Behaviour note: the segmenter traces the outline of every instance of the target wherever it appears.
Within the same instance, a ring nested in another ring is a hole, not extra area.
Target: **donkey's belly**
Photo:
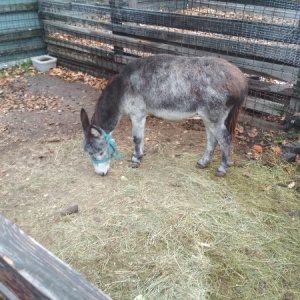
[[[185,112],[175,111],[164,109],[156,109],[158,110],[150,109],[152,110],[148,110],[148,114],[152,115],[156,117],[168,120],[180,120],[188,118],[193,116],[197,114],[197,112],[196,111],[190,112]]]

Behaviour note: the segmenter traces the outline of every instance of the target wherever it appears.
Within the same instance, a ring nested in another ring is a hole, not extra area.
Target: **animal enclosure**
[[[57,56],[60,64],[67,67],[99,76],[109,76],[121,70],[125,64],[136,57],[164,53],[193,56],[205,56],[209,55],[223,57],[241,68],[249,78],[250,92],[245,107],[254,112],[260,112],[272,115],[288,115],[300,110],[299,91],[299,75],[300,63],[299,46],[300,36],[299,31],[300,5],[298,1],[275,0],[250,1],[232,0],[228,2],[200,0],[151,1],[147,0],[104,0],[100,1],[88,0],[73,1],[69,0],[56,1],[40,0],[19,0],[9,1],[5,0],[0,3],[0,67],[5,67],[13,61],[40,55],[46,53],[46,46],[49,54]]]
[[[288,114],[299,110],[299,80],[300,60],[299,49],[300,37],[299,33],[300,3],[293,1],[242,1],[234,0],[225,2],[200,0],[196,1],[140,1],[136,0],[124,1],[115,0],[105,1],[53,1],[41,0],[39,4],[40,17],[43,21],[45,32],[45,39],[49,53],[59,58],[59,62],[65,66],[98,75],[108,76],[121,70],[126,63],[137,57],[163,53],[192,56],[216,56],[224,58],[241,68],[249,79],[250,91],[245,105],[248,109],[274,115]]]

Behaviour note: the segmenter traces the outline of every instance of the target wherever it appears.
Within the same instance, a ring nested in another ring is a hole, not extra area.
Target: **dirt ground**
[[[38,95],[44,95],[47,97],[57,97],[58,104],[57,109],[53,109],[42,111],[37,110],[29,111],[22,111],[14,110],[5,114],[1,114],[1,122],[2,126],[6,126],[2,133],[1,146],[5,148],[13,145],[14,142],[24,142],[29,141],[33,142],[41,138],[47,138],[63,134],[71,136],[77,133],[81,128],[81,124],[79,124],[79,113],[82,106],[86,107],[87,111],[92,112],[95,104],[99,96],[100,92],[93,88],[81,83],[68,83],[58,77],[39,75],[34,76],[29,76],[27,79],[29,85],[23,93],[28,93]]]
[[[230,169],[226,178],[216,178],[214,174],[220,160],[220,151],[216,151],[211,167],[205,170],[198,170],[194,166],[205,146],[205,132],[200,120],[187,120],[179,122],[170,122],[148,117],[145,137],[146,155],[140,168],[136,170],[128,167],[132,149],[131,126],[127,117],[123,118],[114,135],[120,153],[126,155],[124,160],[112,162],[112,167],[108,175],[102,178],[94,174],[93,167],[81,148],[82,132],[79,116],[81,107],[85,107],[90,117],[101,90],[79,82],[67,82],[55,76],[38,74],[26,78],[26,84],[19,82],[12,85],[19,98],[25,95],[41,106],[40,99],[52,99],[51,108],[43,110],[37,108],[25,109],[18,104],[0,112],[0,198],[1,213],[115,299],[207,299],[209,294],[212,299],[296,299],[300,295],[298,277],[299,266],[296,250],[299,244],[297,231],[299,220],[298,165],[283,164],[273,155],[266,155],[266,162],[259,158],[261,154],[251,151],[252,143],[261,142],[262,147],[271,149],[267,141],[273,133],[265,131],[256,142],[257,131],[251,127],[240,127],[240,137],[236,140],[235,165]],[[79,204],[79,213],[58,219],[55,214],[73,204]]]

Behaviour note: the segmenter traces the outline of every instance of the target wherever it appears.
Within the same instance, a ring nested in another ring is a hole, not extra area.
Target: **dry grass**
[[[299,283],[300,274],[299,257],[299,217],[291,218],[287,212],[299,208],[299,194],[294,190],[278,186],[277,183],[288,182],[294,175],[295,170],[290,165],[288,174],[280,161],[274,168],[262,167],[259,162],[249,163],[240,159],[225,178],[218,178],[213,175],[220,159],[216,156],[210,169],[204,170],[193,168],[199,155],[195,150],[184,152],[181,145],[174,147],[166,142],[154,144],[155,151],[145,157],[140,169],[129,169],[126,161],[114,161],[109,175],[103,178],[95,175],[89,160],[81,151],[81,136],[71,140],[63,140],[58,143],[37,143],[20,145],[17,149],[3,155],[0,168],[3,175],[0,180],[1,188],[0,211],[54,253],[115,299],[281,299],[290,293],[295,300],[300,298]],[[130,158],[131,146],[130,138],[120,140],[116,131],[116,139],[120,152]],[[79,214],[62,217],[57,217],[57,212],[73,204],[79,204]]]

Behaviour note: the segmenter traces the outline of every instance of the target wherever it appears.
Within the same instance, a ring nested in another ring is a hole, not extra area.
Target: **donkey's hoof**
[[[217,170],[216,175],[216,176],[220,177],[224,177],[226,174],[226,172],[225,171],[221,171]]]
[[[140,163],[136,162],[131,162],[130,167],[133,168],[138,168],[140,165]]]
[[[203,165],[198,162],[197,161],[196,168],[203,169],[207,167]]]

